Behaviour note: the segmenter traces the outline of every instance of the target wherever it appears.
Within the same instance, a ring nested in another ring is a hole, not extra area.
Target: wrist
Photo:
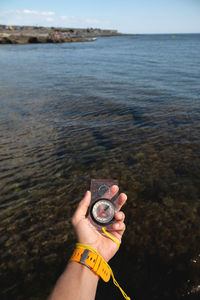
[[[71,263],[81,263],[76,265],[78,265],[82,264],[82,266],[79,266],[80,269],[85,268],[86,269],[82,272],[86,272],[86,274],[90,274],[87,272],[91,272],[90,277],[92,273],[95,273],[96,277],[92,276],[93,280],[95,279],[97,284],[99,277],[104,280],[103,281],[107,282],[109,281],[111,276],[112,276],[113,282],[120,290],[125,299],[131,300],[130,299],[125,293],[119,285],[115,278],[111,268],[110,267],[101,255],[94,249],[88,245],[79,243],[76,243],[76,248],[73,253],[71,259],[70,258]]]
[[[78,241],[77,245],[82,244],[89,246],[89,248],[91,248],[97,252],[99,255],[100,253],[100,257],[101,255],[103,259],[108,263],[111,258],[115,255],[115,253],[111,254],[110,254],[108,250],[104,251],[102,249],[102,245],[99,245],[85,242]]]
[[[109,281],[111,273],[110,272],[110,268],[106,261],[104,259],[96,250],[89,246],[84,244],[77,243],[76,245],[76,249],[74,251],[70,260],[71,261],[77,262],[82,265],[90,271],[94,272],[97,276],[101,277],[105,282]]]
[[[78,273],[80,278],[88,277],[88,279],[95,281],[97,281],[101,278],[98,275],[93,272],[91,272],[91,269],[85,265],[84,265],[80,263],[78,263],[75,261],[70,260],[66,268],[66,271],[69,267],[70,268],[76,269]]]

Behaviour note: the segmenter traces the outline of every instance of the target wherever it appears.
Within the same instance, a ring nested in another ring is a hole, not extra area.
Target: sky
[[[0,0],[0,24],[13,25],[23,25],[65,27],[88,28],[116,29],[120,32],[137,34],[148,33],[200,33],[200,0],[112,0],[52,0]]]

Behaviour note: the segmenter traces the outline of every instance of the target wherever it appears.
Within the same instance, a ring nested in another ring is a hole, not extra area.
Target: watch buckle
[[[85,263],[85,262],[88,257],[88,255],[90,251],[87,249],[85,249],[81,257],[80,263],[84,265],[90,269],[92,269],[86,264]]]

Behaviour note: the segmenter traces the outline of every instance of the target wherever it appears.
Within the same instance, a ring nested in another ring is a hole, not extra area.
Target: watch
[[[110,279],[111,274],[110,269],[108,265],[101,256],[87,249],[77,248],[76,248],[73,253],[71,259],[70,257],[70,261],[74,261],[80,263],[84,265],[90,269],[97,275],[101,277],[105,282],[108,282]]]

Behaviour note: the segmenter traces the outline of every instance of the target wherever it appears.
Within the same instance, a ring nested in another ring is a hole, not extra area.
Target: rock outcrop
[[[78,42],[85,42],[95,40],[91,38],[102,36],[111,36],[122,35],[115,30],[106,30],[89,28],[87,29],[65,28],[56,28],[50,27],[52,28],[40,27],[30,27],[10,26],[0,25],[0,44],[17,44],[40,43],[55,43]]]

